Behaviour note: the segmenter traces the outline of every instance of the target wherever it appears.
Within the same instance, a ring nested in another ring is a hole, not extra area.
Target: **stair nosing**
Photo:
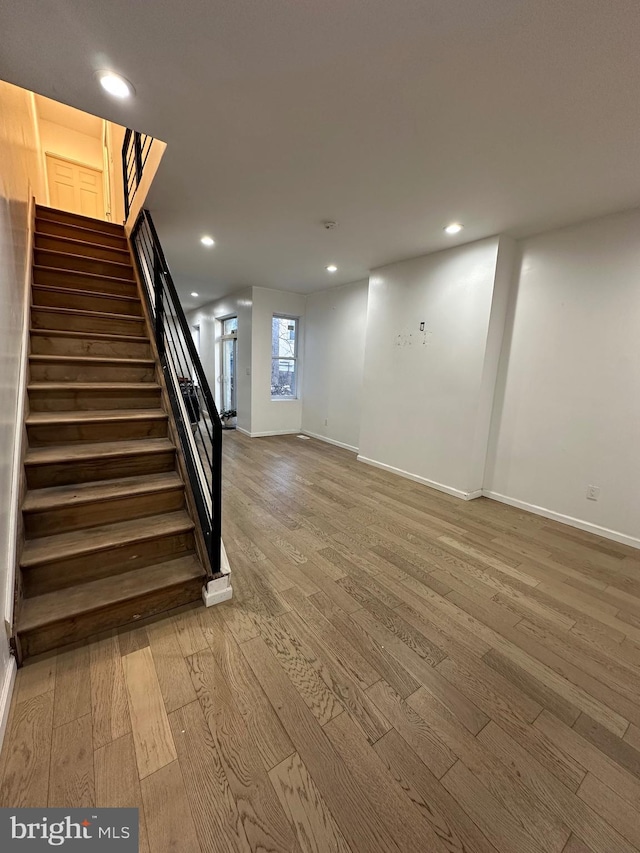
[[[78,390],[86,391],[101,390],[144,390],[148,389],[161,390],[161,385],[156,382],[103,382],[43,381],[31,382],[27,385],[27,391]]]
[[[120,441],[108,441],[78,443],[70,442],[44,447],[28,448],[25,453],[24,465],[32,467],[41,465],[64,464],[75,464],[79,461],[85,462],[90,459],[102,456],[106,458],[122,456],[171,452],[175,452],[176,448],[172,441],[166,436],[156,438],[132,439]],[[75,456],[69,457],[65,455],[56,458],[55,451],[64,449],[72,449],[76,451]]]
[[[139,519],[132,519],[122,522],[114,522],[106,525],[90,528],[85,539],[68,548],[63,555],[56,555],[45,549],[54,544],[45,540],[59,540],[64,537],[76,536],[78,531],[25,540],[20,560],[21,569],[31,569],[37,566],[42,566],[65,559],[72,559],[87,554],[93,554],[117,548],[130,543],[149,541],[155,538],[161,538],[195,530],[195,524],[185,510],[164,513]],[[162,533],[149,529],[151,520],[165,518],[165,525],[169,525],[168,519],[173,516],[176,521],[175,529],[164,528]],[[90,539],[106,527],[111,528],[110,537],[102,542],[91,542]],[[130,530],[124,529],[122,538],[118,539],[116,530],[114,535],[113,528],[123,527],[126,525],[136,525]],[[32,551],[46,551],[39,558],[31,556]],[[177,516],[181,516],[181,522],[177,523]]]

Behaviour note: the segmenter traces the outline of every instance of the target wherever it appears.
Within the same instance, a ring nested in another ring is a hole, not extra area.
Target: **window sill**
[[[300,402],[300,398],[296,397],[287,397],[279,396],[277,397],[271,397],[271,402],[282,403]]]

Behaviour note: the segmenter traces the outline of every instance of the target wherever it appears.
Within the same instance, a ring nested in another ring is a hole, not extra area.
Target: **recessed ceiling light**
[[[337,272],[338,267],[334,264],[331,264],[327,266],[326,269],[328,272],[333,273]]]
[[[451,235],[459,233],[464,227],[461,223],[454,222],[446,226],[444,230],[447,234],[451,234]]]
[[[133,86],[122,76],[110,71],[102,71],[97,74],[101,85],[106,92],[111,95],[118,98],[123,99],[130,97],[134,91]]]
[[[197,297],[200,295],[196,292],[191,292],[190,296],[191,295],[193,297]]]
[[[210,247],[216,244],[213,238],[209,236],[203,236],[201,239],[201,243],[206,246]]]

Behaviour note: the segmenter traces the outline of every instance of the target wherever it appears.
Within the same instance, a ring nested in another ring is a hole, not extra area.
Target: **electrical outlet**
[[[586,495],[587,499],[597,501],[599,497],[600,491],[600,487],[593,485],[588,485]]]

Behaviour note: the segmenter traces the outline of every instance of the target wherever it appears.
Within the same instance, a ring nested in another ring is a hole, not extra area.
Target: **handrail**
[[[125,219],[127,219],[135,196],[141,181],[145,164],[153,141],[153,137],[128,128],[125,133],[122,150],[122,162],[125,210]]]
[[[131,242],[154,329],[156,343],[179,435],[185,461],[209,558],[208,578],[220,574],[221,552],[221,506],[222,424],[157,234],[150,213],[143,209],[137,219],[131,235]]]

